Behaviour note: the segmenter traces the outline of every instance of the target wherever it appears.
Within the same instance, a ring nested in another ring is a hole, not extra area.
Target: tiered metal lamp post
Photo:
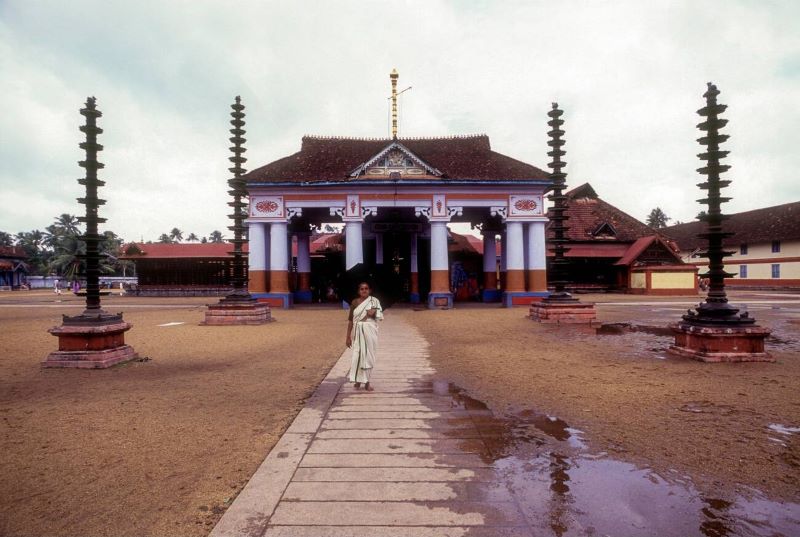
[[[535,321],[547,323],[590,323],[597,318],[594,304],[581,302],[565,290],[568,283],[567,268],[568,263],[564,255],[569,249],[566,245],[569,240],[566,236],[566,232],[569,228],[564,223],[570,218],[566,213],[567,208],[566,197],[563,192],[566,187],[566,173],[562,170],[567,163],[560,159],[567,153],[562,148],[566,142],[562,139],[564,132],[561,127],[565,123],[561,118],[563,112],[556,103],[552,103],[552,109],[548,112],[550,131],[548,145],[552,148],[547,154],[553,159],[548,165],[552,170],[549,176],[552,184],[552,194],[547,197],[553,202],[551,221],[554,238],[550,240],[554,254],[551,264],[553,291],[549,296],[540,302],[531,303],[530,318]]]
[[[242,177],[246,170],[241,166],[248,160],[241,155],[247,150],[244,148],[245,120],[244,108],[238,95],[232,107],[230,124],[234,127],[229,130],[233,136],[229,139],[233,145],[230,149],[233,154],[229,159],[234,165],[229,170],[234,176],[227,182],[230,188],[229,193],[234,199],[227,204],[232,207],[232,212],[229,216],[234,223],[228,229],[234,232],[233,245],[233,254],[232,274],[230,280],[232,291],[218,303],[208,306],[203,324],[208,325],[260,325],[272,320],[269,306],[256,300],[248,291],[243,246],[246,242],[244,221],[246,204],[243,200],[247,195],[245,181]]]
[[[729,303],[726,295],[724,278],[733,275],[725,272],[723,259],[733,253],[723,250],[723,240],[734,233],[723,231],[723,222],[726,217],[721,211],[721,204],[731,199],[721,196],[721,189],[727,187],[732,181],[720,179],[720,175],[728,170],[731,166],[719,163],[730,152],[720,150],[720,145],[728,139],[728,135],[720,134],[719,130],[727,124],[727,120],[718,117],[728,106],[717,103],[718,89],[710,82],[705,94],[706,106],[697,111],[706,120],[697,125],[706,134],[697,141],[707,149],[697,156],[707,163],[697,171],[708,178],[697,186],[708,192],[707,197],[697,201],[707,204],[708,210],[703,218],[707,223],[707,231],[697,236],[707,240],[707,249],[699,254],[709,259],[709,271],[701,276],[709,278],[709,289],[706,300],[682,317],[682,321],[672,325],[675,336],[675,344],[668,349],[673,353],[707,362],[774,361],[765,351],[764,342],[771,330],[754,324],[756,320]]]
[[[100,256],[99,247],[102,237],[98,232],[98,224],[106,221],[98,216],[98,208],[106,202],[98,197],[98,188],[106,183],[97,178],[97,171],[105,166],[97,160],[97,155],[104,147],[97,143],[97,136],[104,131],[97,126],[97,119],[103,115],[96,107],[95,97],[90,97],[80,112],[85,118],[85,124],[79,128],[86,135],[86,140],[78,145],[86,152],[86,158],[78,164],[87,171],[85,178],[78,179],[79,183],[85,186],[85,197],[77,199],[86,209],[85,216],[78,219],[86,225],[86,231],[82,238],[86,245],[86,253],[80,256],[85,262],[87,284],[86,293],[86,308],[79,316],[64,315],[62,325],[49,330],[59,341],[59,350],[50,354],[41,365],[46,367],[107,368],[118,363],[136,359],[137,355],[132,347],[124,343],[124,333],[133,326],[123,320],[122,313],[110,314],[101,308],[99,280],[100,270]]]

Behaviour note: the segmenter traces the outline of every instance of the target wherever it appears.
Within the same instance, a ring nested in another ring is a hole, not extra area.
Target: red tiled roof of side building
[[[233,250],[233,244],[226,242],[221,243],[131,243],[123,245],[121,259],[141,259],[145,258],[152,259],[158,258],[162,259],[175,258],[228,258]],[[243,252],[247,253],[248,249],[246,243],[243,248]]]
[[[568,207],[566,213],[569,217],[565,224],[569,229],[567,233],[567,238],[572,241],[617,242],[634,242],[640,238],[658,233],[657,231],[610,204],[600,199],[590,184],[586,183],[566,193]],[[612,226],[614,233],[612,237],[597,236],[593,234],[605,224]],[[552,221],[548,225],[548,238],[553,238]],[[552,207],[548,212],[548,216],[552,216]]]
[[[0,246],[0,257],[27,259],[28,256],[22,247],[18,246]]]
[[[780,205],[731,214],[723,222],[723,231],[736,233],[733,236],[723,239],[723,244],[728,247],[736,247],[741,244],[751,244],[778,241],[800,240],[800,201]],[[697,234],[706,232],[707,223],[703,221],[693,221],[664,228],[659,230],[676,241],[682,250],[689,251],[705,247],[708,242],[704,239],[697,238]]]
[[[355,180],[349,177],[353,171],[386,148],[394,140],[388,139],[367,139],[305,136],[302,140],[300,151],[255,169],[244,176],[247,182],[306,182]],[[442,172],[444,180],[472,180],[479,181],[502,180],[548,180],[548,173],[536,167],[491,150],[488,136],[483,135],[435,138],[402,138],[397,141],[426,163]],[[369,181],[368,178],[358,178],[362,181]]]

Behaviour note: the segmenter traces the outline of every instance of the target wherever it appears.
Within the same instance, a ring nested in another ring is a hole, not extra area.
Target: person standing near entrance
[[[352,349],[351,367],[348,377],[350,381],[355,383],[355,387],[359,388],[363,382],[367,391],[375,390],[370,384],[370,376],[374,366],[377,352],[378,332],[378,321],[383,320],[382,308],[378,299],[371,295],[371,289],[369,283],[363,282],[358,285],[358,297],[352,301],[349,312],[347,337],[346,341],[347,347]]]

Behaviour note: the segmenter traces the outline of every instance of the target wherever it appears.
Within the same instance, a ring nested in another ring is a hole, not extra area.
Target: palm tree
[[[183,232],[179,229],[176,227],[171,230],[169,234],[171,239],[175,242],[180,242],[183,238]]]
[[[33,267],[35,272],[41,275],[46,275],[48,270],[47,264],[52,256],[52,250],[48,250],[44,248],[48,244],[47,235],[39,230],[33,230],[28,232],[20,232],[16,234],[16,245],[21,247],[28,257],[28,263]]]
[[[3,246],[8,247],[13,246],[13,239],[12,235],[6,232],[0,231],[0,246]]]
[[[667,217],[667,216],[660,207],[657,207],[651,211],[646,220],[646,224],[651,227],[657,229],[666,227],[668,222],[671,218]]]
[[[200,240],[195,233],[191,232],[186,239],[188,243],[189,242],[197,242]]]
[[[68,280],[75,280],[82,271],[82,262],[81,257],[86,251],[85,242],[80,240],[78,233],[71,233],[60,236],[52,258],[48,264],[49,271],[54,271]]]
[[[173,241],[169,234],[164,233],[159,236],[158,241],[159,243],[163,243],[168,244],[172,243]]]
[[[71,233],[79,233],[79,219],[75,216],[64,213],[59,216],[55,218],[54,225],[66,232]]]
[[[209,235],[209,242],[216,243],[220,243],[224,242],[224,238],[221,232],[217,230],[213,230]]]

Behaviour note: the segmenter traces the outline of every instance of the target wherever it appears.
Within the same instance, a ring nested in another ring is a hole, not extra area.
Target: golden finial
[[[394,70],[390,73],[390,77],[392,88],[391,98],[392,100],[392,138],[397,139],[398,124],[397,121],[397,83],[399,75],[396,69],[392,69]]]

